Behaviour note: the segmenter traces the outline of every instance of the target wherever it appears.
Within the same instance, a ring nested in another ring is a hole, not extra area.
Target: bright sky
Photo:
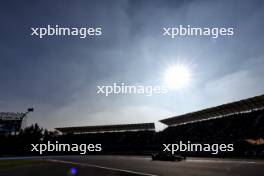
[[[0,1],[0,111],[24,111],[29,107],[34,107],[35,111],[29,116],[28,123],[38,123],[42,126],[51,129],[55,127],[68,126],[150,122],[156,122],[160,119],[262,94],[264,90],[263,70],[264,66],[264,37],[263,32],[264,1],[231,1],[226,0],[212,1],[120,1],[66,1],[62,3],[47,0],[39,2],[19,1]],[[39,39],[30,37],[30,27],[43,26],[58,24],[62,26],[100,26],[103,30],[103,35],[99,37],[86,39],[70,38],[53,38]],[[113,84],[113,82],[146,85],[168,85],[173,88],[166,94],[159,94],[148,97],[144,95],[111,95],[107,97],[96,94],[96,86],[100,84]],[[162,27],[177,26],[181,24],[205,27],[234,27],[234,36],[214,39],[207,37],[183,37],[175,39],[165,38],[162,34]]]

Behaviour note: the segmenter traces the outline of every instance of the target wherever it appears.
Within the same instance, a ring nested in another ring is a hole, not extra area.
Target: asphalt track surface
[[[152,161],[150,157],[130,156],[117,156],[103,155],[101,156],[63,156],[39,158],[32,158],[35,159],[43,159],[46,163],[34,166],[25,166],[16,168],[12,168],[12,170],[0,172],[0,175],[24,175],[44,175],[72,175],[70,174],[65,174],[67,169],[74,167],[79,171],[76,175],[82,176],[85,175],[92,175],[97,176],[110,175],[131,176],[135,175],[150,176],[178,176],[176,175],[185,176],[199,176],[197,175],[206,176],[264,176],[264,160],[252,160],[230,159],[193,158],[187,158],[187,160],[178,162],[164,161]]]

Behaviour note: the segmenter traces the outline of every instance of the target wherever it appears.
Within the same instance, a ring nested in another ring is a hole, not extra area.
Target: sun
[[[185,65],[179,64],[175,64],[177,65],[172,65],[167,68],[164,74],[164,80],[167,87],[171,89],[181,89],[186,87],[190,84],[191,76],[190,69]]]

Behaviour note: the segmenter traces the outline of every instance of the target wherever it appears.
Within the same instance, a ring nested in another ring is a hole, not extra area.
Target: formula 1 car
[[[169,161],[181,161],[185,159],[186,159],[186,157],[179,155],[175,155],[168,152],[161,152],[157,153],[153,153],[152,156],[152,158],[153,162],[154,160]]]

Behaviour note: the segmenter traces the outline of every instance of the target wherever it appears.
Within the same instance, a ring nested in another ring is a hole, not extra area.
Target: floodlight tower
[[[34,111],[34,108],[30,107],[32,108],[28,108],[26,112],[21,116],[22,124],[21,125],[21,129],[24,129],[26,126],[27,116],[29,113]]]

